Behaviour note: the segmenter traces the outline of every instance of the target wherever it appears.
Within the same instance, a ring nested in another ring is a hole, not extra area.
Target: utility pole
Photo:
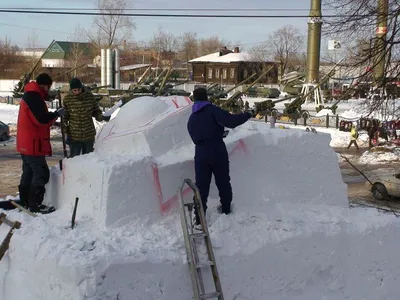
[[[374,78],[375,88],[383,85],[385,78],[386,54],[386,43],[388,16],[388,0],[378,0],[377,13],[377,21],[376,38],[374,48],[374,57],[373,62]]]
[[[302,89],[302,94],[307,94],[313,88],[318,85],[319,81],[320,54],[321,42],[322,15],[321,8],[321,0],[311,0],[311,6],[308,21],[308,31],[307,54],[306,79]],[[322,104],[321,90],[319,87],[314,90],[314,95],[315,105],[318,106]],[[307,102],[310,99],[306,99]]]
[[[318,83],[319,81],[320,52],[322,19],[321,6],[321,0],[311,0],[311,9],[309,14],[308,27],[308,32],[307,55],[307,62],[306,83]]]

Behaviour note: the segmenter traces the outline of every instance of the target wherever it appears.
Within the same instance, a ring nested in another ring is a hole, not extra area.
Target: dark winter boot
[[[30,189],[30,186],[20,185],[18,186],[19,194],[20,199],[18,204],[19,204],[23,207],[28,208],[29,206],[28,202]]]
[[[198,208],[200,208],[196,205],[194,205],[194,216],[193,220],[192,227],[197,230],[202,230],[202,228],[200,218],[198,214]],[[203,203],[204,218],[205,216],[206,218],[206,212],[207,208],[206,204]],[[194,202],[194,198],[193,196],[193,200]]]
[[[217,208],[217,211],[221,214],[225,214],[227,215],[231,213],[231,207],[230,203],[229,205],[221,205],[223,204],[219,205]]]
[[[43,200],[44,200],[45,188],[42,186],[32,186],[30,187],[29,196],[29,208],[31,212],[38,213],[47,214],[55,211],[55,208],[52,206],[47,206],[42,204]]]

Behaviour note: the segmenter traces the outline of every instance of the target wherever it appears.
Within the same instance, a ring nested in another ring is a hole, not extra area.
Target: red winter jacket
[[[17,126],[17,152],[25,155],[40,156],[52,155],[52,151],[50,141],[50,128],[57,118],[59,114],[48,111],[45,99],[47,96],[47,92],[41,88],[36,82],[30,82],[25,87],[23,96],[21,100],[20,105]]]

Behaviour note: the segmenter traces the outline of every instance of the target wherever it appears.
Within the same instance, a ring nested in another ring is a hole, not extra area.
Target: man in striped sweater
[[[64,98],[63,104],[65,111],[64,121],[70,149],[70,157],[73,157],[82,154],[93,152],[96,132],[93,120],[93,116],[98,121],[109,121],[110,117],[103,116],[98,103],[91,92],[85,90],[81,82],[78,78],[73,78],[70,82],[70,91]]]

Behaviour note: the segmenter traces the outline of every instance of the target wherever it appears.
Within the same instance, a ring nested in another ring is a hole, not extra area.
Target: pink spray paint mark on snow
[[[159,175],[159,171],[158,167],[156,163],[152,163],[151,167],[152,169],[152,173],[154,186],[156,191],[160,209],[163,214],[167,212],[177,203],[178,199],[178,195],[173,196],[164,202],[164,196],[163,198],[162,188]],[[235,146],[229,153],[229,158],[238,151],[243,151],[243,153],[247,154],[248,150],[246,145],[242,139],[237,141]],[[183,190],[183,197],[190,193],[192,191],[190,187],[188,187]],[[194,168],[194,162],[193,165]]]

